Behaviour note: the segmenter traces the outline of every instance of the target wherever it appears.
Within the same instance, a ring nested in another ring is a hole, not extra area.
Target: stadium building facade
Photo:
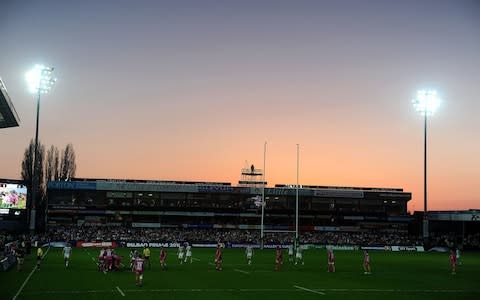
[[[216,228],[260,229],[262,187],[254,186],[233,186],[229,183],[217,182],[163,181],[137,180],[73,179],[72,181],[52,181],[47,184],[48,207],[47,214],[47,226],[63,225],[149,227]],[[407,210],[407,204],[412,194],[397,188],[368,188],[354,187],[308,186],[299,187],[299,231],[361,231],[365,230],[406,231],[412,219]],[[295,219],[296,186],[287,185],[277,185],[265,188],[265,228],[276,230],[293,230]]]

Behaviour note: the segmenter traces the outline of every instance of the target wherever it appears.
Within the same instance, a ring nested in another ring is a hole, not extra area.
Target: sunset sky
[[[35,97],[27,92],[25,74],[36,62],[54,66],[58,81],[52,92],[42,98],[40,116],[40,139],[45,144],[61,148],[72,142],[77,155],[77,177],[219,181],[237,183],[246,162],[263,167],[263,142],[267,141],[267,181],[271,184],[296,182],[296,144],[300,144],[300,180],[302,184],[379,187],[397,187],[413,193],[410,210],[423,210],[423,117],[415,112],[411,101],[418,89],[435,88],[442,99],[441,108],[429,121],[429,210],[480,208],[480,1],[444,0],[366,1],[347,0],[315,1],[200,1],[2,1],[0,12],[0,73],[21,120],[21,127],[0,130],[0,178],[19,178],[23,152],[35,132]]]

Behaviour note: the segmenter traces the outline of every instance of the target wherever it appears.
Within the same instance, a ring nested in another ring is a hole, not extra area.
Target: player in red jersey
[[[456,253],[452,250],[451,249],[449,258],[451,267],[451,274],[455,275],[456,273],[457,260]]]
[[[167,254],[166,250],[162,247],[160,250],[160,264],[162,268],[162,269],[166,269],[166,260]]]
[[[221,271],[223,270],[222,265],[222,248],[220,242],[217,246],[216,252],[215,255],[215,269],[219,271]]]
[[[113,257],[113,250],[109,248],[107,248],[105,252],[105,258],[108,272],[109,271],[112,269]]]
[[[280,271],[282,267],[283,263],[283,253],[280,247],[278,246],[277,245],[275,252],[275,271]]]
[[[143,282],[144,261],[141,256],[138,256],[134,261],[134,269],[136,277],[136,285],[138,286],[142,286]]]
[[[113,256],[113,268],[118,271],[119,269],[120,271],[121,267],[123,257],[114,253]]]
[[[333,248],[332,250],[331,248],[327,250],[328,272],[335,272],[335,256],[333,252]]]
[[[364,253],[363,268],[364,266],[364,274],[371,274],[370,259],[370,258],[369,254],[367,250],[365,250]]]

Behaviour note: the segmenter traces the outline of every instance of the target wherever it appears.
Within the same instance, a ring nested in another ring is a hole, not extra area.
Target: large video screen
[[[26,208],[27,196],[27,189],[24,185],[11,183],[4,183],[0,182],[0,208],[24,209]]]

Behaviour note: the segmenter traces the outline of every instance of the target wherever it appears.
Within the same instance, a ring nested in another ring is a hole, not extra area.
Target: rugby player
[[[250,265],[252,264],[253,253],[253,249],[251,245],[248,245],[246,248],[245,252],[246,254],[247,264]]]
[[[38,247],[37,250],[37,271],[40,271],[40,266],[43,256],[43,249],[40,247]]]
[[[370,257],[367,249],[366,251],[365,249],[364,254],[364,258],[363,262],[364,274],[371,274]]]
[[[185,262],[186,263],[189,259],[191,264],[193,262],[192,253],[192,247],[187,242],[186,251],[186,255],[184,263]]]
[[[144,260],[147,265],[148,263],[148,268],[150,268],[151,267],[150,262],[150,248],[149,250],[148,246],[144,246],[143,253]]]
[[[140,258],[142,257],[140,256],[134,259],[134,267],[135,275],[136,285],[141,287],[143,284],[143,279],[144,263],[144,259]]]
[[[278,246],[277,245],[275,252],[275,271],[280,271],[282,267],[283,261],[283,254],[281,248]]]
[[[303,253],[301,246],[299,245],[297,245],[296,252],[295,265],[296,265],[301,262],[302,264],[303,266],[304,264],[303,255],[302,251]]]
[[[328,272],[335,272],[335,256],[332,248],[328,249],[327,250],[327,260],[328,264],[327,269]]]
[[[72,249],[69,243],[67,243],[63,249],[63,254],[65,263],[65,267],[68,268],[69,264],[70,254],[71,256]]]
[[[222,265],[223,261],[222,252],[222,248],[220,242],[217,246],[215,254],[215,269],[219,271],[221,271],[223,270]]]
[[[162,247],[160,250],[160,264],[162,268],[162,269],[166,269],[166,260],[167,254],[166,250]]]

